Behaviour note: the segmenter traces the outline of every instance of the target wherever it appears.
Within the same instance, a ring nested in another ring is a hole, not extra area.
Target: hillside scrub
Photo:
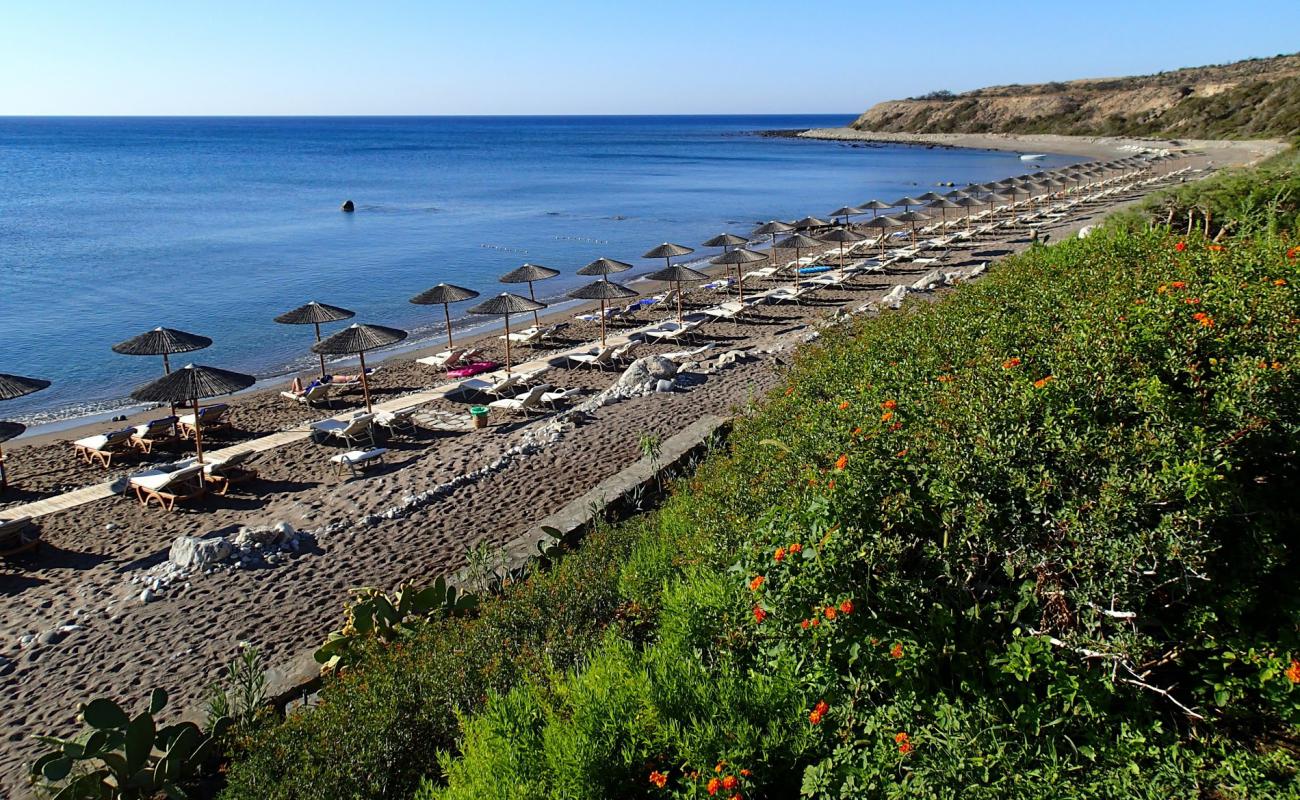
[[[702,532],[711,552],[667,584],[658,624],[645,648],[610,631],[585,663],[494,695],[464,722],[461,752],[442,756],[420,798],[786,797],[947,796],[959,785],[964,797],[1273,796],[1294,792],[1300,700],[1300,604],[1291,589],[1296,562],[1297,352],[1296,250],[1280,237],[1212,242],[1116,229],[1010,260],[982,283],[826,337],[801,357],[784,393],[736,429],[731,456],[709,464],[672,506]]]

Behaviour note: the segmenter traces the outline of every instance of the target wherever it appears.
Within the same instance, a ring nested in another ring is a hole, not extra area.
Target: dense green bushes
[[[732,457],[703,469],[694,490],[672,503],[716,549],[666,592],[656,639],[645,649],[608,637],[585,668],[518,687],[466,721],[462,756],[446,756],[422,797],[698,797],[714,788],[721,796],[946,796],[958,785],[967,797],[1251,796],[1291,791],[1295,764],[1288,752],[1300,714],[1297,624],[1300,604],[1286,586],[1295,564],[1296,402],[1296,264],[1284,241],[1177,242],[1159,233],[1115,233],[1038,251],[947,300],[881,318],[828,338],[801,358],[786,393],[737,429]]]

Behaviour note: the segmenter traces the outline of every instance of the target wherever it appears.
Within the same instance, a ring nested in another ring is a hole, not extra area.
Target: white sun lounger
[[[566,358],[576,366],[583,366],[594,367],[601,370],[614,366],[615,360],[614,356],[618,348],[610,345],[583,353],[568,354]]]
[[[97,462],[106,469],[110,467],[114,455],[127,449],[130,445],[131,440],[136,432],[135,427],[80,439],[73,442],[75,452],[89,464]]]
[[[149,470],[129,476],[127,487],[134,492],[142,506],[147,507],[156,500],[163,510],[169,511],[173,510],[177,502],[196,498],[204,494],[204,488],[198,477],[202,467],[196,463],[170,471],[158,469]]]
[[[345,421],[329,419],[311,423],[310,427],[313,437],[320,441],[324,441],[333,438],[341,439],[350,445],[363,440],[374,444],[373,433],[371,427],[376,415],[370,413],[360,413]]]
[[[477,377],[467,379],[461,382],[451,393],[480,393],[498,397],[519,384],[521,375],[515,373],[490,379]]]
[[[377,447],[366,450],[353,450],[332,456],[328,461],[336,465],[336,475],[340,475],[346,466],[354,477],[361,475],[367,467],[382,463],[384,457],[388,451],[386,448]]]
[[[519,414],[526,414],[541,410],[536,407],[542,402],[543,395],[555,388],[549,384],[541,384],[531,388],[523,394],[514,398],[504,398],[493,401],[488,404],[489,408],[499,409]]]

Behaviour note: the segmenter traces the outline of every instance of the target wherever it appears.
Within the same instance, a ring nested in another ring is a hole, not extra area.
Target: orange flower
[[[668,775],[662,772],[656,770],[651,772],[649,776],[649,782],[661,790],[665,787],[668,780]]]
[[[839,471],[843,471],[846,467],[848,462],[847,454],[841,454],[835,463],[835,469]]]
[[[947,383],[951,382],[955,380],[955,376],[946,374],[938,376],[937,380],[942,383]]]
[[[1141,306],[1145,304],[1145,300],[1143,299],[1138,299],[1133,303],[1137,306]]]
[[[810,619],[810,624],[813,628],[820,624],[820,618],[815,616]]]
[[[740,775],[744,777],[750,777],[752,773],[749,769],[740,769]]]
[[[1184,241],[1180,241],[1175,244],[1174,248],[1177,252],[1181,252],[1185,251],[1186,247],[1186,243]]]
[[[894,414],[892,411],[887,411],[882,414],[881,419],[882,422],[887,422],[893,418]]]
[[[724,777],[721,784],[723,789],[730,790],[735,789],[739,782],[735,776],[729,775]]]
[[[823,714],[816,711],[812,711],[809,716],[809,722],[813,725],[819,725],[823,718]]]
[[[749,585],[750,591],[757,591],[765,581],[765,576],[759,575],[752,579]]]
[[[721,773],[727,762],[723,761],[719,761],[715,766],[715,773]]]
[[[1289,259],[1294,260],[1300,255],[1300,246],[1290,248],[1286,253],[1286,257]]]
[[[1273,285],[1277,287],[1285,286],[1287,282],[1285,279],[1280,278],[1273,281]]]
[[[788,547],[789,552],[792,554],[796,554],[802,551],[803,547],[801,543],[795,542],[796,543],[791,543]]]
[[[846,410],[850,407],[850,403],[846,400],[841,402],[838,406],[839,410]]]
[[[1273,370],[1280,370],[1284,368],[1284,365],[1278,361],[1274,361],[1271,366]]]
[[[1004,361],[1002,365],[1003,369],[1011,369],[1021,365],[1021,359],[1017,357],[1012,357]]]
[[[900,458],[906,456],[908,452],[907,447],[895,453],[895,456]]]
[[[1200,323],[1203,327],[1210,328],[1214,327],[1215,323],[1212,317],[1207,316],[1200,320]]]
[[[831,606],[827,606],[824,610],[824,616],[829,620],[834,620],[836,616],[836,611],[835,607]]]
[[[1197,305],[1201,303],[1200,298],[1196,297],[1190,297],[1184,299],[1184,303],[1190,305]]]
[[[900,744],[904,742],[909,741],[909,735],[905,732],[900,732],[895,735],[894,740],[896,744]]]
[[[721,786],[721,781],[716,777],[710,779],[706,786],[707,793],[712,796],[717,794]]]
[[[901,643],[895,643],[890,651],[890,656],[896,659],[902,659],[904,652]]]
[[[784,547],[778,547],[774,554],[774,560],[777,562],[781,562],[785,559],[786,555],[786,551]]]
[[[1219,244],[1210,244],[1208,247],[1209,251],[1218,252],[1225,250],[1223,246]]]
[[[824,714],[828,712],[829,708],[828,704],[823,700],[819,700],[819,701],[814,708],[815,711],[824,715]]]
[[[809,619],[803,619],[800,624],[802,629],[805,630],[809,629],[811,623]]]
[[[835,487],[835,480],[831,478],[828,482],[827,486],[828,490],[833,490]]]
[[[1287,679],[1293,684],[1300,684],[1300,660],[1292,659],[1292,660],[1288,668],[1285,672]]]
[[[839,605],[839,611],[844,614],[850,614],[853,610],[853,604],[851,599],[846,599]]]
[[[897,431],[903,427],[903,423],[900,421],[896,422],[890,426],[890,431]]]
[[[768,612],[760,606],[755,606],[753,610],[753,615],[756,622],[760,624],[766,619]]]
[[[1034,387],[1040,389],[1044,388],[1050,380],[1054,380],[1054,376],[1048,375],[1034,382]]]
[[[855,437],[862,433],[862,429],[860,426],[854,428],[851,432],[851,436]]]
[[[1157,294],[1162,294],[1166,293],[1168,288],[1166,284],[1160,284],[1156,290]]]
[[[1182,289],[1186,288],[1187,284],[1182,281],[1174,281],[1169,284],[1169,287],[1173,289]]]
[[[737,792],[732,795],[728,800],[743,800],[743,797],[741,793]]]
[[[883,409],[891,410],[895,409],[897,405],[896,401],[892,399],[888,399],[881,404]]]
[[[898,745],[898,749],[899,753],[903,755],[907,755],[911,752],[913,748],[910,742],[904,742]]]

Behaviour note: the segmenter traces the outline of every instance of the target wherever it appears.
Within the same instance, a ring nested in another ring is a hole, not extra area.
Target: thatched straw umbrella
[[[903,207],[906,213],[908,212],[912,206],[922,206],[926,201],[916,197],[907,196],[894,201],[893,206],[896,207]]]
[[[922,212],[918,212],[908,211],[903,214],[895,215],[895,219],[901,222],[907,223],[911,223],[912,240],[914,244],[918,237],[917,224],[919,222],[931,220],[932,216]]]
[[[606,277],[569,292],[568,296],[576,299],[589,300],[600,300],[600,335],[602,348],[606,343],[606,303],[611,300],[635,297],[638,293],[618,283],[610,282]]]
[[[424,305],[443,304],[448,346],[449,350],[454,347],[449,311],[449,304],[473,299],[479,297],[479,292],[471,289],[444,283],[440,283],[435,286],[411,298],[409,302],[413,304]]]
[[[871,210],[873,213],[873,217],[877,216],[879,211],[894,207],[877,199],[873,199],[857,207],[863,210]]]
[[[950,208],[959,208],[960,206],[948,199],[943,197],[938,197],[938,199],[934,199],[927,203],[925,207],[931,209],[940,209],[943,221],[946,225],[946,210]]]
[[[256,381],[253,376],[221,369],[190,364],[131,392],[131,398],[145,402],[166,402],[173,406],[180,404],[193,403],[196,453],[196,464],[203,465],[202,438],[199,399],[234,393],[252,386]],[[199,470],[199,483],[203,483],[203,471]]]
[[[971,208],[984,205],[983,201],[971,196],[967,195],[952,200],[955,205],[966,209],[965,215],[966,227],[968,230],[970,226]]]
[[[793,249],[795,253],[795,259],[791,266],[793,277],[793,289],[797,291],[800,276],[799,272],[800,266],[799,262],[801,250],[819,247],[824,244],[820,239],[808,236],[801,233],[796,233],[779,242],[778,246],[782,249]]]
[[[511,345],[509,319],[511,314],[531,312],[535,313],[539,310],[547,306],[543,303],[511,293],[501,293],[468,310],[468,313],[486,316],[500,316],[504,318],[506,350],[506,373],[510,372],[512,367],[511,360]]]
[[[776,247],[776,239],[779,234],[788,233],[795,229],[792,224],[778,220],[771,220],[756,228],[752,235],[759,236],[765,235],[770,236],[771,249],[774,251]]]
[[[676,289],[677,301],[678,321],[680,324],[684,320],[683,307],[683,294],[682,283],[708,280],[710,276],[691,268],[680,265],[671,265],[666,268],[647,275],[647,279],[661,282],[672,283]]]
[[[843,206],[829,213],[832,218],[839,217],[843,217],[842,225],[848,227],[851,223],[850,217],[865,213],[864,209],[847,206]]]
[[[313,324],[316,342],[321,341],[320,324],[344,320],[354,316],[355,312],[344,308],[312,301],[304,305],[275,317],[274,322],[282,324],[300,325]],[[323,355],[319,356],[321,378],[325,377],[325,367]]]
[[[313,352],[324,354],[347,355],[358,354],[360,362],[360,379],[367,412],[372,410],[364,357],[366,352],[388,346],[404,340],[408,335],[406,331],[383,326],[355,323],[312,346]]]
[[[612,259],[601,257],[591,262],[575,272],[583,276],[600,276],[607,279],[608,275],[624,272],[633,268],[632,264]]]
[[[749,239],[741,236],[730,233],[723,233],[709,239],[701,244],[705,247],[723,247],[725,253],[729,247],[735,247],[749,244]]]
[[[833,224],[831,221],[809,216],[793,222],[795,230],[810,230],[829,227]]]
[[[6,400],[24,396],[44,389],[51,385],[47,380],[4,374],[0,374],[0,400]],[[0,422],[0,443],[16,437],[24,431],[25,427],[18,423]],[[0,492],[8,487],[8,478],[4,463],[2,450],[0,453]]]
[[[845,256],[844,251],[844,245],[847,243],[854,243],[862,241],[866,237],[853,231],[843,228],[836,228],[819,237],[820,241],[839,243],[840,259],[839,265],[841,273],[843,273]]]
[[[529,299],[536,303],[535,293],[533,285],[535,281],[544,280],[559,275],[560,271],[538,265],[526,263],[525,264],[501,277],[498,282],[505,283],[527,283],[529,288]],[[533,313],[535,326],[540,327],[539,317],[534,309]]]
[[[208,337],[163,327],[158,327],[112,346],[113,351],[123,355],[145,356],[162,355],[165,376],[170,373],[169,355],[197,351],[212,345],[212,340]],[[171,415],[175,417],[175,404],[170,406]]]
[[[873,217],[862,225],[865,227],[880,230],[880,235],[879,244],[881,253],[885,253],[885,231],[890,228],[901,226],[903,223],[894,217],[887,215]]]
[[[734,265],[736,269],[738,294],[740,302],[744,303],[742,267],[768,260],[768,256],[745,248],[738,247],[730,251],[710,259],[710,263],[720,265]]]

